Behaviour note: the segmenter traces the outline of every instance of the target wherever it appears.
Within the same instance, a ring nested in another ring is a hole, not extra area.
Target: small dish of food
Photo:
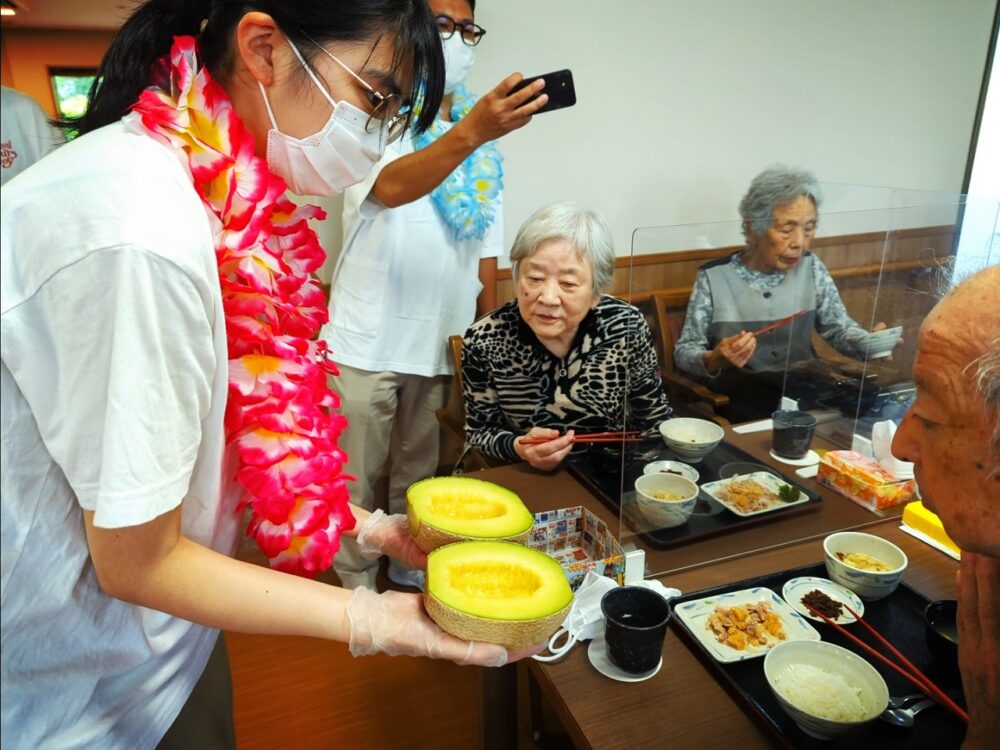
[[[791,640],[819,640],[821,634],[772,590],[763,586],[717,595],[675,605],[674,610],[678,620],[715,660],[725,663],[734,662],[760,657],[777,644]]]
[[[754,472],[750,474],[730,476],[730,478],[704,484],[702,488],[706,493],[735,514],[744,517],[753,516],[809,501],[809,496],[798,488],[782,480],[770,472]]]
[[[889,697],[887,685],[877,670],[867,661],[848,649],[823,641],[809,642],[802,641],[777,644],[766,656],[764,663],[765,679],[782,708],[808,736],[823,740],[832,739],[853,731],[875,720],[887,708]]]
[[[828,579],[810,576],[791,578],[783,585],[782,594],[785,600],[795,611],[812,620],[819,622],[825,622],[821,617],[812,612],[808,607],[811,606],[838,624],[848,624],[856,621],[855,617],[848,611],[844,605],[848,606],[859,615],[864,615],[864,605],[861,599],[853,592]]]
[[[823,544],[825,565],[829,576],[835,582],[854,592],[866,600],[878,600],[890,595],[897,587],[908,564],[908,559],[904,552],[894,544],[880,537],[860,532],[838,532],[825,538]]]
[[[676,474],[696,483],[700,477],[699,472],[692,466],[681,462],[668,460],[658,460],[645,465],[642,473],[646,475],[662,473],[667,474]]]
[[[635,482],[635,500],[638,511],[648,522],[657,528],[672,528],[686,523],[694,510],[699,492],[698,485],[693,481],[677,474],[665,473],[656,473],[641,475]]]

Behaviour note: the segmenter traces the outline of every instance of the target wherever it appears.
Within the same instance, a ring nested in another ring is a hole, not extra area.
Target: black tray
[[[678,634],[734,698],[782,747],[811,749],[858,748],[933,750],[959,747],[965,733],[965,725],[943,707],[934,706],[918,714],[914,727],[904,728],[891,725],[880,719],[856,731],[834,740],[817,740],[803,733],[777,702],[764,676],[763,657],[732,663],[717,662],[676,616],[670,620]],[[903,582],[895,592],[883,600],[866,602],[863,617],[964,709],[965,704],[957,671],[936,665],[926,645],[923,612],[929,600]],[[802,576],[828,577],[825,566],[821,563],[754,578],[692,593],[671,601],[672,609],[684,602],[747,588],[766,587],[781,596],[783,584],[792,578]],[[870,662],[885,679],[890,695],[906,695],[919,692],[917,688],[827,624],[810,621],[825,641],[850,649]],[[850,632],[885,653],[874,637],[858,624],[846,625]]]
[[[743,517],[731,512],[702,491],[693,514],[685,524],[671,528],[641,531],[639,535],[650,547],[659,550],[668,549],[744,528],[816,511],[823,502],[822,497],[781,472],[756,460],[745,451],[724,442],[699,462],[691,465],[699,472],[699,485],[730,476],[734,473],[748,473],[752,471],[766,471],[781,477],[783,481],[796,487],[810,497],[807,502],[747,517]],[[616,513],[620,513],[622,493],[634,493],[634,481],[642,475],[643,467],[654,460],[680,460],[661,440],[629,446],[624,464],[624,484],[622,480],[622,463],[620,459],[595,461],[595,455],[584,451],[571,456],[567,463],[568,470],[594,493],[598,499]],[[742,468],[735,464],[748,464]]]

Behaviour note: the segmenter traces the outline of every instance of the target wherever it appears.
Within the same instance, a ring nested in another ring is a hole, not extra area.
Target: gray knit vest
[[[734,269],[734,261],[728,258],[705,264],[702,268],[706,273],[710,286],[713,308],[713,317],[708,330],[709,341],[712,346],[723,338],[737,334],[742,330],[753,331],[801,310],[808,310],[808,314],[773,331],[758,336],[756,350],[744,369],[753,372],[781,371],[794,363],[815,358],[815,352],[812,346],[812,333],[815,323],[816,294],[813,279],[814,256],[806,252],[795,267],[788,271],[777,286],[765,292],[758,291],[749,286]]]

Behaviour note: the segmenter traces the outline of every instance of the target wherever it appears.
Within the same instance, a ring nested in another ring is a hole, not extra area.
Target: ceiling
[[[29,28],[114,29],[118,28],[132,9],[138,4],[138,0],[11,0],[18,9],[17,15],[10,17],[3,16],[2,27]]]

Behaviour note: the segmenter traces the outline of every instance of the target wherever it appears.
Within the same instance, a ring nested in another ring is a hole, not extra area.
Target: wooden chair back
[[[468,446],[465,437],[465,420],[464,395],[462,377],[462,357],[463,337],[458,335],[449,336],[448,343],[453,365],[454,373],[446,405],[436,412],[442,435],[451,456],[456,456],[452,473],[460,473],[466,471],[490,468],[497,464]]]

